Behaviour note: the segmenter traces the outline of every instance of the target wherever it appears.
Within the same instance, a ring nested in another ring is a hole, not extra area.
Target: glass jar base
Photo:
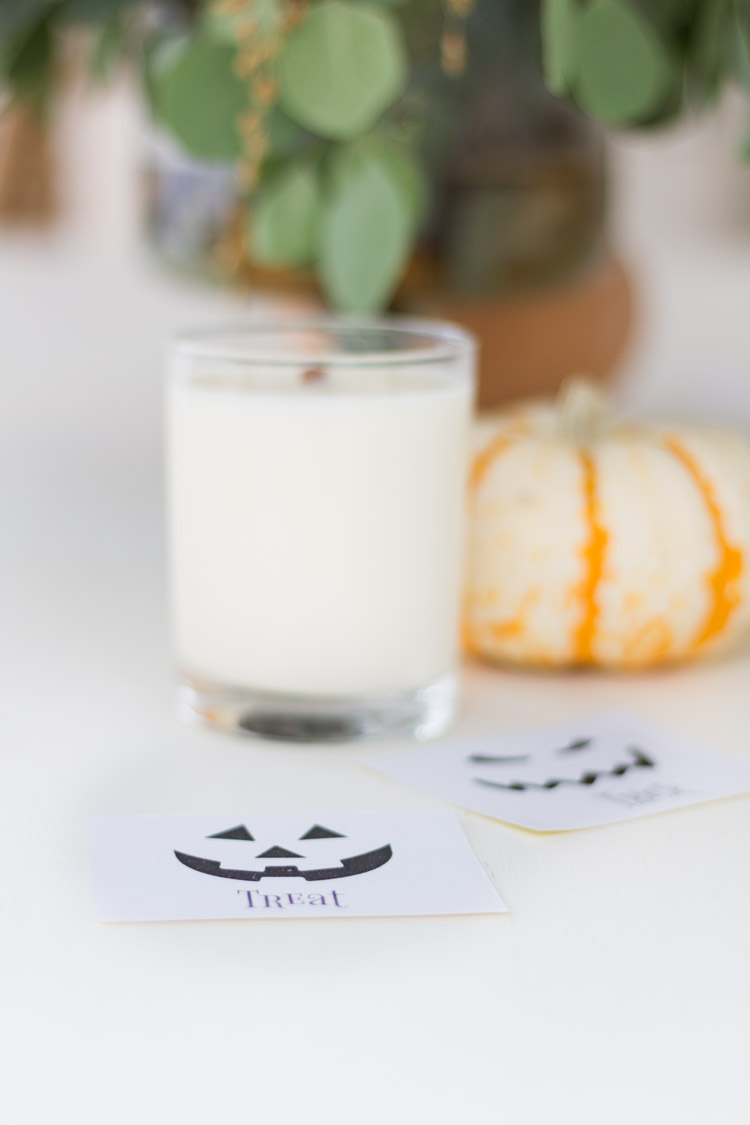
[[[395,694],[354,697],[316,697],[256,691],[227,687],[184,677],[178,686],[176,708],[178,717],[188,723],[216,728],[258,738],[297,743],[324,743],[357,741],[365,739],[403,738],[430,739],[443,733],[455,718],[458,698],[458,683],[456,675],[448,675],[426,687]]]

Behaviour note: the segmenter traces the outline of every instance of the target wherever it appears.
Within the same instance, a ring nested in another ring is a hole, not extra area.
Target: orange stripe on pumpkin
[[[712,600],[706,618],[694,642],[695,647],[699,647],[723,631],[734,609],[741,603],[739,580],[743,573],[744,563],[742,551],[730,543],[725,529],[723,517],[713,484],[703,472],[695,456],[674,438],[667,438],[666,446],[685,468],[696,485],[708,511],[716,539],[718,554],[718,564],[706,578]]]
[[[596,465],[590,453],[581,452],[585,505],[585,518],[588,534],[582,553],[584,574],[579,593],[583,604],[583,613],[575,635],[574,657],[579,663],[591,663],[594,659],[594,642],[600,611],[596,596],[604,568],[606,552],[609,536],[601,522]]]
[[[469,485],[472,490],[477,489],[497,459],[516,442],[519,437],[524,436],[525,431],[521,429],[499,435],[493,439],[485,449],[477,455],[471,467],[469,478]]]
[[[500,622],[493,622],[489,624],[489,631],[496,640],[502,640],[522,634],[526,624],[523,616],[519,614],[518,617]]]

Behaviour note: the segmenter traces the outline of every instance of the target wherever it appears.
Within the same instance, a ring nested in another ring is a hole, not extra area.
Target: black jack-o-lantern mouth
[[[619,778],[633,770],[655,768],[656,762],[641,750],[630,745],[626,751],[630,759],[626,762],[615,762],[611,767],[587,770],[574,777],[553,777],[540,781],[527,780],[521,781],[515,779],[506,781],[476,777],[472,780],[477,784],[510,792],[539,791],[553,790],[561,786],[586,787],[592,786],[602,778]],[[514,763],[529,762],[532,755],[503,756],[480,755],[472,755],[467,759],[470,763],[494,766],[506,766]],[[554,753],[568,755],[591,749],[593,739],[580,737]]]
[[[174,855],[185,866],[202,873],[228,879],[257,882],[264,878],[300,878],[310,881],[330,880],[362,874],[380,868],[392,858],[392,848],[388,844],[374,850],[341,859],[337,865],[331,867],[308,869],[289,864],[266,865],[261,869],[225,868],[220,861],[197,857],[175,850]],[[256,859],[303,859],[308,858],[280,845],[274,845],[257,855]],[[254,838],[243,824],[215,834],[207,838],[254,842]],[[305,841],[339,837],[344,838],[343,834],[318,825],[314,825],[298,839]]]

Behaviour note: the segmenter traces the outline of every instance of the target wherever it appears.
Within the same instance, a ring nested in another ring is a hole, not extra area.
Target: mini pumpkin
[[[553,403],[525,403],[482,425],[471,472],[468,569],[464,619],[467,648],[476,654],[493,660],[552,666],[593,665],[632,669],[690,658],[726,646],[747,628],[750,617],[750,445],[735,433],[700,427],[613,424],[597,389],[577,380]]]

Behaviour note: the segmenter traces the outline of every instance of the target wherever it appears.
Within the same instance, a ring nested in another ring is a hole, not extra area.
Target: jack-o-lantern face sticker
[[[595,739],[591,737],[580,737],[541,755],[526,754],[499,756],[484,754],[469,755],[467,759],[472,768],[479,767],[489,776],[474,776],[472,780],[482,786],[518,793],[530,791],[550,791],[562,786],[589,787],[606,778],[620,778],[632,771],[653,770],[656,766],[654,759],[636,746],[628,745],[622,756],[609,763],[583,764],[592,753],[597,760]],[[554,772],[548,775],[552,767]]]
[[[549,726],[503,731],[368,758],[368,763],[392,778],[479,813],[537,831],[562,831],[599,826],[681,807],[744,790],[743,770],[736,763],[723,761],[718,753],[691,746],[684,738],[654,726],[627,712],[611,712]]]
[[[341,857],[320,867],[315,856],[317,841],[347,838],[343,834],[315,823],[295,841],[295,851],[285,844],[274,842],[252,855],[255,861],[273,861],[250,865],[242,858],[248,853],[248,845],[259,845],[246,826],[242,824],[213,834],[206,839],[231,841],[244,845],[242,849],[237,848],[237,867],[233,857],[227,857],[227,861],[194,856],[175,850],[174,855],[184,865],[201,873],[233,880],[257,882],[264,878],[301,878],[307,881],[319,881],[337,879],[362,874],[379,868],[391,859],[393,853],[390,844],[352,856]]]
[[[399,812],[330,810],[319,806],[315,809],[274,812],[234,808],[202,815],[164,816],[158,815],[94,817],[89,820],[90,857],[97,916],[102,921],[154,921],[172,919],[294,919],[481,914],[501,913],[506,910],[454,814],[445,810]]]

